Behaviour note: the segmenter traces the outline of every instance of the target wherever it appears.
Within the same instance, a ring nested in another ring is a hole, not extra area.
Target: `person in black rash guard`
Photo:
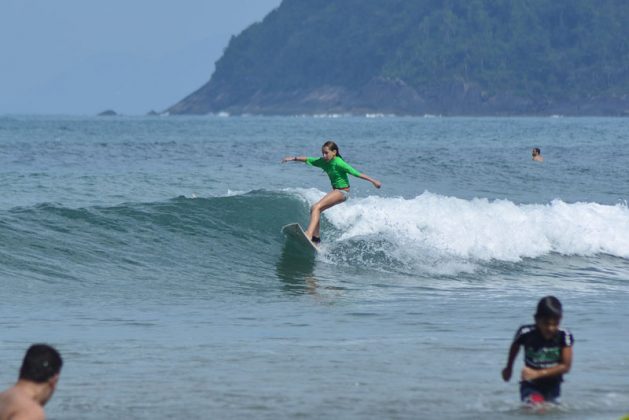
[[[562,317],[562,306],[559,300],[553,296],[546,296],[539,301],[535,317],[535,324],[521,326],[517,331],[510,348],[506,367],[502,371],[502,376],[505,381],[509,381],[512,375],[512,367],[521,346],[524,346],[524,358],[525,366],[521,372],[520,393],[522,401],[526,403],[553,402],[557,403],[560,395],[560,387],[564,375],[570,371],[573,354],[573,346],[574,340],[572,334],[568,331],[559,327]]]

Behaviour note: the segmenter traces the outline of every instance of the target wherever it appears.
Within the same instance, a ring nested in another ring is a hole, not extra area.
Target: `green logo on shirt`
[[[541,349],[535,350],[531,348],[526,348],[526,357],[532,364],[536,365],[541,364],[545,365],[549,363],[558,363],[560,360],[560,348],[557,347],[549,348],[542,347]]]

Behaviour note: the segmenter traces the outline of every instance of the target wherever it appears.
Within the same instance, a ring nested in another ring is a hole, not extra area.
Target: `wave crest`
[[[517,261],[527,257],[533,258],[550,253],[569,255],[589,256],[602,253],[629,259],[629,210],[626,204],[606,205],[595,203],[566,203],[560,200],[555,200],[548,204],[516,204],[507,200],[496,200],[478,199],[468,200],[425,193],[412,199],[371,197],[350,201],[327,212],[328,219],[340,233],[337,240],[341,242],[369,238],[381,241],[385,238],[399,253],[420,255],[430,251],[442,257],[449,256],[465,260],[481,260]]]

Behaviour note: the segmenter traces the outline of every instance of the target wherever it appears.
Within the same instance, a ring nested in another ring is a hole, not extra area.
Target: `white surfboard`
[[[311,241],[306,235],[304,231],[301,226],[297,223],[292,223],[282,227],[282,232],[288,237],[292,238],[301,245],[316,252],[320,251],[319,250],[318,246]]]

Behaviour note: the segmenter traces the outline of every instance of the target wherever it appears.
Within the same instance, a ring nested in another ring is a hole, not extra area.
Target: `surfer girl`
[[[345,162],[339,153],[339,149],[336,143],[332,141],[326,141],[322,147],[322,158],[298,156],[293,156],[285,157],[281,162],[295,161],[304,162],[312,166],[318,167],[325,171],[329,177],[332,185],[332,190],[311,207],[309,224],[305,234],[309,238],[317,245],[320,241],[320,221],[321,213],[330,208],[347,200],[350,190],[350,186],[348,178],[348,174],[369,181],[377,188],[381,188],[381,182],[366,175],[358,171]]]

